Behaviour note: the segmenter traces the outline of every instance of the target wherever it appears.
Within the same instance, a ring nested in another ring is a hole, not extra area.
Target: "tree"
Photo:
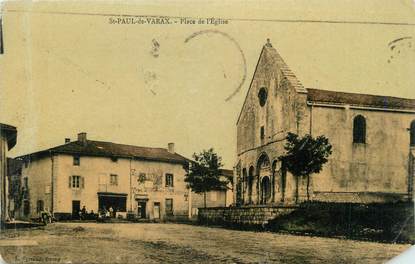
[[[198,154],[194,153],[193,156],[194,161],[190,165],[187,173],[185,179],[191,189],[196,193],[204,193],[204,206],[206,209],[206,193],[212,190],[225,189],[230,180],[226,178],[224,179],[221,178],[221,172],[220,168],[224,165],[221,162],[221,157],[216,154],[212,147],[208,150],[204,150]]]
[[[298,201],[298,182],[300,177],[307,177],[307,200],[309,200],[309,193],[310,175],[313,173],[319,173],[331,154],[332,147],[327,138],[322,135],[315,138],[308,134],[303,137],[300,137],[296,134],[289,132],[286,138],[287,141],[284,147],[286,151],[286,155],[284,155],[279,158],[282,162],[286,169],[296,177],[296,201]]]

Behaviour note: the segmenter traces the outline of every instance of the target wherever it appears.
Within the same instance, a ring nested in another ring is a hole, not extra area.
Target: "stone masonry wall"
[[[268,206],[260,207],[256,206],[254,207],[227,207],[205,208],[200,208],[199,210],[198,219],[199,223],[205,224],[228,225],[241,225],[248,226],[259,225],[263,225],[267,224],[270,220],[274,219],[279,216],[285,215],[290,213],[296,209],[296,207]]]

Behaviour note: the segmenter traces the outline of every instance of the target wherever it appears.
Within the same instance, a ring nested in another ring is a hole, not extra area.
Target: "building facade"
[[[5,124],[0,124],[0,227],[2,228],[7,220],[9,219],[8,210],[8,190],[7,169],[7,152],[15,146],[17,141],[17,131],[16,127]]]
[[[298,190],[300,200],[306,197],[306,180],[293,177],[278,159],[284,153],[285,137],[289,131],[299,135],[326,136],[332,145],[332,154],[320,173],[311,176],[310,191],[313,200],[345,202],[380,202],[413,199],[415,128],[415,100],[395,97],[348,93],[305,88],[290,69],[269,41],[262,49],[249,89],[237,122],[237,157],[234,180],[236,188],[235,199],[239,205],[260,204],[293,204]]]
[[[187,217],[189,211],[188,190],[184,181],[188,160],[182,156],[174,152],[174,143],[169,143],[168,149],[160,148],[149,148],[98,141],[88,140],[86,133],[79,133],[77,142],[66,140],[64,145],[19,157],[23,162],[22,175],[23,181],[22,185],[26,190],[23,205],[26,217],[37,217],[40,212],[44,210],[52,212],[57,219],[77,218],[80,210],[84,207],[87,211],[96,213],[101,210],[114,211],[113,216],[125,218],[128,213],[138,218],[161,220],[169,218]]]
[[[234,197],[233,192],[233,186],[230,181],[227,186],[223,188],[217,190],[213,190],[206,193],[206,208],[217,207],[228,207],[234,203],[233,198]],[[191,216],[194,217],[198,215],[198,208],[205,208],[205,198],[203,193],[197,193],[191,192]],[[221,169],[221,175],[220,177],[224,180],[228,179],[233,177],[233,171],[226,169]]]

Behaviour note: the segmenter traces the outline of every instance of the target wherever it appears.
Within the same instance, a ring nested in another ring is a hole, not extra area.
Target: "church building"
[[[234,176],[236,190],[234,199],[238,205],[256,205],[260,204],[273,205],[292,204],[296,201],[295,196],[298,190],[300,201],[306,199],[306,179],[298,179],[289,173],[277,158],[284,154],[285,137],[289,131],[302,136],[309,134],[314,137],[322,135],[328,138],[332,148],[332,154],[320,173],[311,175],[310,192],[312,200],[336,202],[355,202],[359,203],[388,202],[413,199],[414,164],[415,148],[415,100],[395,97],[351,93],[305,88],[272,45],[269,41],[263,47],[247,94],[237,121],[237,158]]]

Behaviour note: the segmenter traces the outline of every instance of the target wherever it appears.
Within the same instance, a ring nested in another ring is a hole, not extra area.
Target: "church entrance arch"
[[[270,179],[268,176],[264,176],[262,179],[261,184],[261,193],[262,195],[261,200],[261,204],[265,204],[270,201],[271,195],[271,184]]]
[[[257,163],[258,179],[258,202],[261,204],[266,204],[271,202],[271,180],[270,182],[271,174],[271,170],[270,161],[267,154],[266,153],[262,153]]]

